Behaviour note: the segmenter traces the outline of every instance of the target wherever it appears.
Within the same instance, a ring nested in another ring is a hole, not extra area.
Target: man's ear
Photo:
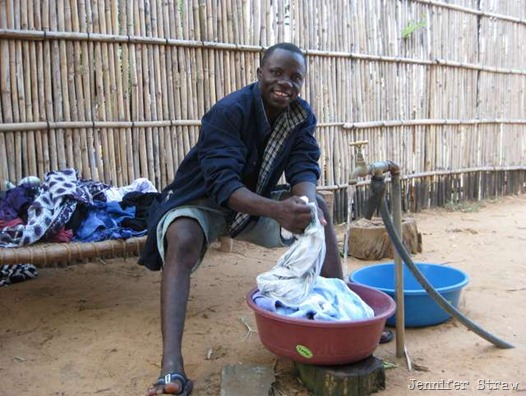
[[[258,67],[257,70],[257,77],[259,81],[261,78],[261,72],[262,74],[261,68]]]

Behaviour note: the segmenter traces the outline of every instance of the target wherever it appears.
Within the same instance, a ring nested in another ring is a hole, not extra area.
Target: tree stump
[[[379,260],[383,258],[394,258],[394,247],[391,241],[384,224],[382,218],[374,218],[370,220],[362,218],[351,223],[349,231],[348,244],[348,255],[365,260]],[[402,230],[403,242],[409,253],[414,254],[422,252],[422,238],[417,229],[416,220],[411,218],[402,219]]]
[[[354,396],[366,396],[381,390],[385,389],[385,370],[382,361],[372,356],[353,364],[337,366],[321,366],[311,365],[295,362],[295,371],[307,388],[312,392],[314,396],[339,396],[343,395]]]
[[[233,239],[229,237],[225,236],[226,237],[221,237],[217,240],[219,240],[219,250],[223,252],[229,253],[232,252],[233,246]]]

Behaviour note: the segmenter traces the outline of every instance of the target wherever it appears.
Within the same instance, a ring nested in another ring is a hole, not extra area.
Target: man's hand
[[[280,202],[280,208],[275,214],[274,218],[282,227],[295,234],[302,234],[307,226],[309,225],[312,220],[311,207],[306,204],[304,200],[297,196],[292,196]]]
[[[246,213],[257,216],[265,216],[275,219],[282,227],[295,234],[302,234],[305,230],[312,220],[311,208],[301,197],[308,197],[310,202],[315,202],[316,196],[316,186],[307,182],[303,182],[293,187],[291,196],[287,192],[283,197],[283,201],[277,201],[263,197],[254,193],[243,187],[237,190],[230,196],[228,204],[230,208],[236,211]],[[322,211],[318,207],[318,219],[324,227],[327,223]]]

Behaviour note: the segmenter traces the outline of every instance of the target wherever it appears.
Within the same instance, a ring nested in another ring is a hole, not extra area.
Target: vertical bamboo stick
[[[50,48],[51,44],[48,40],[43,43],[43,58],[44,78],[40,83],[44,85],[44,89],[45,99],[44,103],[45,113],[45,121],[54,121],[53,109],[52,90],[51,80],[52,82],[51,71],[51,61]],[[52,169],[57,169],[57,164],[55,156],[50,153],[50,147],[56,147],[54,132],[48,129],[43,136],[43,143],[42,150],[44,154],[44,164],[43,168],[47,170]],[[42,0],[42,30],[46,31],[50,31],[49,12],[50,5],[49,0]]]
[[[80,121],[85,121],[87,107],[86,100],[87,94],[84,82],[88,77],[89,73],[87,58],[88,57],[87,44],[76,41],[73,44],[74,60],[72,65],[73,69],[76,97],[74,100],[75,118]],[[90,168],[90,151],[88,147],[87,129],[83,128],[78,130],[76,146],[74,150],[77,164],[82,178],[92,178],[92,171]],[[86,18],[85,20],[86,11],[84,2],[71,2],[71,29],[76,32],[80,32],[85,31],[86,27]]]
[[[59,44],[61,60],[61,68],[60,73],[63,84],[63,114],[62,119],[66,121],[77,120],[76,109],[76,96],[74,80],[74,72],[75,68],[74,63],[73,43],[61,41]],[[65,166],[78,169],[77,162],[79,151],[75,141],[78,135],[78,130],[64,129],[64,136]],[[57,4],[58,28],[62,31],[72,31],[71,20],[71,6],[66,6],[69,0],[58,0]]]
[[[9,44],[7,40],[0,40],[0,93],[2,106],[0,113],[0,122],[13,122],[9,79],[10,75],[9,68]],[[10,143],[11,132],[0,133],[0,155],[5,159],[9,158],[7,154],[13,151],[9,151],[13,148],[9,147]],[[11,169],[10,161],[3,160],[5,161],[0,161],[0,178],[1,176],[0,186],[3,190],[3,181],[11,179],[14,173]],[[8,28],[7,17],[7,12],[0,12],[0,28]],[[16,183],[16,180],[11,181]]]

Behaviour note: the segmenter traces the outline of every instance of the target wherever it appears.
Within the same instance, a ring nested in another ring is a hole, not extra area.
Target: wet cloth
[[[315,203],[311,202],[309,204],[311,211],[312,221],[301,235],[297,236],[297,241],[288,249],[286,253],[279,258],[276,265],[270,270],[257,276],[257,285],[261,293],[269,297],[277,299],[287,306],[296,306],[300,304],[305,300],[312,290],[317,277],[320,273],[326,253],[325,238],[324,228],[321,224],[318,218],[318,209]]]
[[[329,279],[319,276],[325,257],[326,250],[324,229],[318,218],[318,209],[315,203],[310,202],[310,206],[313,219],[302,235],[297,236],[297,240],[279,260],[275,266],[269,271],[258,275],[256,279],[259,290],[253,299],[257,305],[269,311],[279,313],[290,317],[330,321],[367,319],[374,316],[373,310],[355,293],[350,290],[342,279]]]
[[[316,280],[312,291],[300,304],[294,305],[285,304],[278,299],[269,297],[258,291],[253,297],[254,303],[263,309],[290,317],[295,318],[328,321],[350,321],[366,319],[374,317],[374,312],[357,294],[350,290],[343,280],[334,278],[326,278],[319,276]]]

